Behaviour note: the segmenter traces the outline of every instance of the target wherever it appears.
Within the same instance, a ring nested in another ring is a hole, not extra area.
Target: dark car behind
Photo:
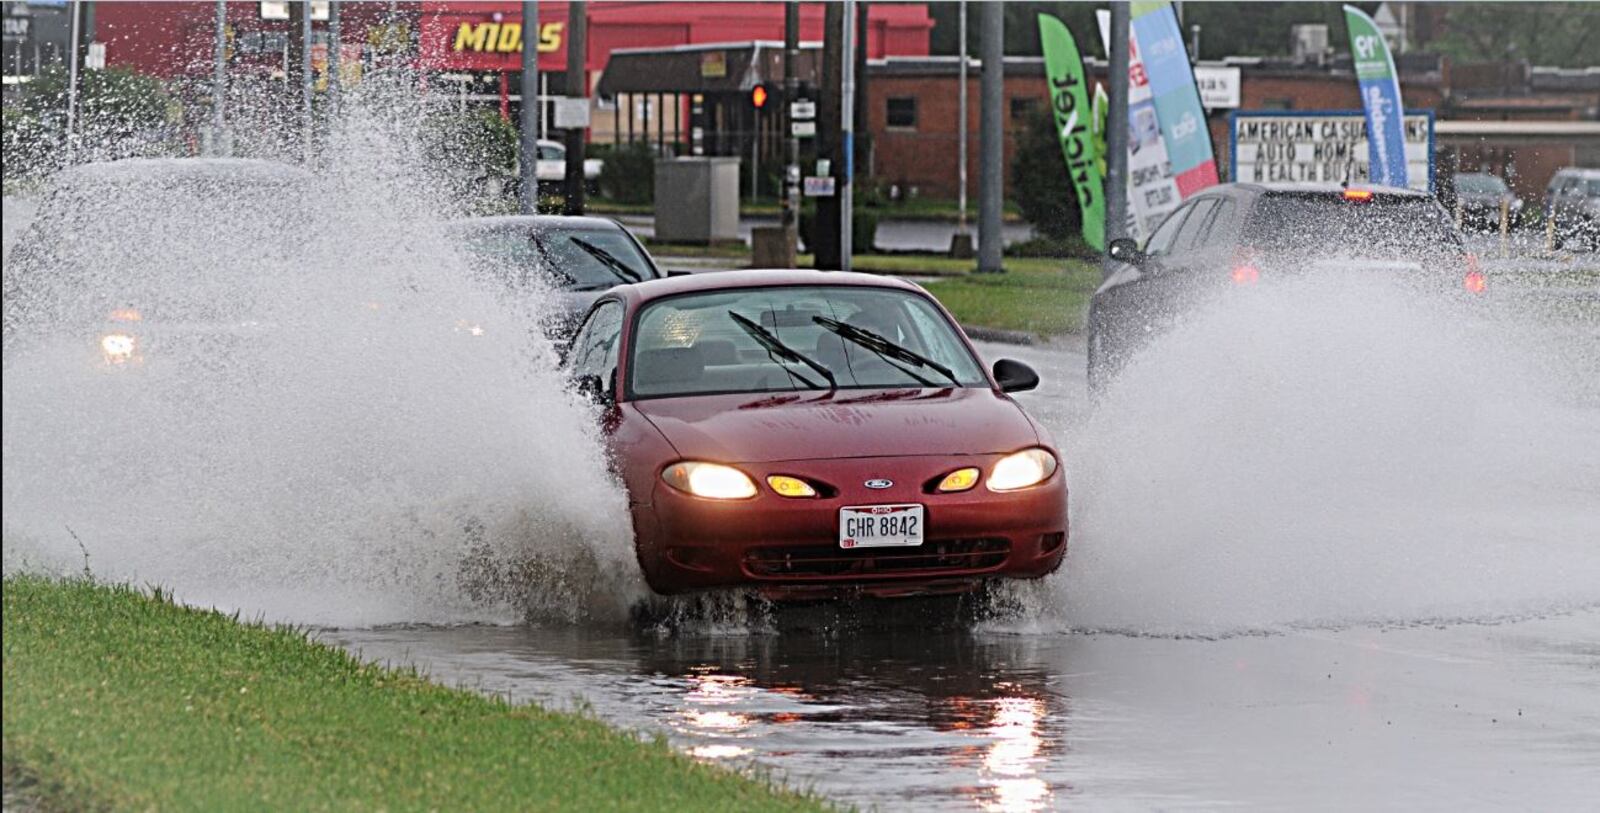
[[[1448,214],[1433,197],[1418,191],[1386,187],[1354,188],[1327,185],[1239,184],[1214,186],[1188,200],[1157,228],[1142,249],[1125,240],[1114,241],[1108,252],[1117,263],[1091,300],[1088,347],[1090,387],[1097,390],[1149,340],[1162,333],[1183,315],[1208,299],[1289,279],[1329,274],[1356,284],[1402,281],[1433,292],[1471,296],[1482,293],[1486,284]]]
[[[1503,213],[1508,225],[1514,224],[1520,215],[1523,203],[1500,177],[1486,173],[1461,173],[1454,176],[1454,187],[1458,219],[1463,228],[1478,230],[1494,230],[1499,228]]]
[[[484,276],[522,295],[547,295],[551,298],[544,304],[542,326],[547,336],[559,345],[566,342],[599,294],[612,287],[666,276],[639,242],[625,227],[607,218],[552,216],[485,217],[459,221],[452,225],[452,232],[460,238],[461,245]]]

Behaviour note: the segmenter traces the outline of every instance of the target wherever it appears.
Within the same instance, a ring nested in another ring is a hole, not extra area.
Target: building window
[[[1294,100],[1291,98],[1266,98],[1262,105],[1262,109],[1271,110],[1294,110]]]
[[[1035,108],[1037,99],[1030,97],[1012,97],[1009,102],[1009,108],[1010,118],[1014,121],[1020,121],[1026,119],[1032,112]]]
[[[887,101],[887,127],[894,129],[915,129],[917,124],[917,101],[915,97],[889,97]]]

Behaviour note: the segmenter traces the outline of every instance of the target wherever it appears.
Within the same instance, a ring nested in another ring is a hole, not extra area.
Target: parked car
[[[1488,284],[1445,209],[1431,195],[1411,189],[1325,185],[1236,183],[1213,186],[1189,199],[1158,226],[1142,248],[1126,238],[1112,241],[1107,253],[1117,264],[1091,299],[1088,333],[1088,377],[1091,390],[1098,391],[1149,341],[1165,331],[1189,310],[1210,299],[1310,275],[1335,275],[1359,286],[1379,280],[1408,282],[1426,289],[1474,297],[1483,294]]]
[[[1060,566],[1067,544],[1067,488],[1058,450],[1046,433],[1009,394],[1037,386],[1038,376],[1022,363],[1003,359],[986,372],[964,334],[941,305],[912,283],[878,276],[833,272],[765,270],[684,276],[620,286],[600,296],[574,340],[566,365],[576,387],[602,404],[601,421],[616,469],[628,492],[638,558],[648,585],[663,594],[723,587],[749,587],[774,600],[960,594],[997,579],[1042,577]]]
[[[547,292],[551,297],[542,326],[547,336],[561,347],[570,338],[580,320],[603,291],[615,286],[665,277],[648,252],[628,230],[613,220],[595,217],[540,215],[471,218],[452,224],[451,231],[485,275],[519,293]]]
[[[1515,224],[1523,208],[1523,201],[1515,195],[1501,178],[1487,173],[1462,173],[1454,176],[1454,187],[1457,208],[1463,228],[1482,230],[1497,230],[1500,226],[1502,208],[1506,213],[1508,225]]]
[[[1558,246],[1584,242],[1592,246],[1600,245],[1600,169],[1569,168],[1560,170],[1552,179],[1547,189],[1545,212],[1547,217],[1553,221],[1553,230]]]

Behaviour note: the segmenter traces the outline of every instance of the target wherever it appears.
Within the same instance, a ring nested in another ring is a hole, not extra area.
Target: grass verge
[[[130,588],[12,576],[3,584],[4,768],[7,784],[24,783],[26,798],[46,809],[167,809],[718,810],[819,810],[822,801],[692,760],[658,740],[646,741],[582,716],[523,706],[431,683],[415,672],[366,664],[297,630],[244,623],[215,612],[196,610]]]
[[[1004,274],[971,274],[928,282],[926,288],[946,306],[961,324],[1025,332],[1046,336],[1080,331],[1089,298],[1102,281],[1098,265],[1079,260],[1031,259],[1006,259]]]

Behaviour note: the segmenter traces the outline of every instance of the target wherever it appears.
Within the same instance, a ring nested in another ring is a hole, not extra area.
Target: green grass
[[[7,784],[44,809],[291,810],[824,810],[820,801],[690,759],[658,740],[646,741],[588,718],[504,701],[431,683],[414,672],[370,665],[295,630],[239,622],[221,614],[188,608],[129,588],[13,576],[3,585],[4,767]]]
[[[963,325],[1020,331],[1046,336],[1080,331],[1089,298],[1101,282],[1098,265],[1080,260],[1006,259],[1004,274],[973,274],[930,282],[926,289],[940,300]]]

